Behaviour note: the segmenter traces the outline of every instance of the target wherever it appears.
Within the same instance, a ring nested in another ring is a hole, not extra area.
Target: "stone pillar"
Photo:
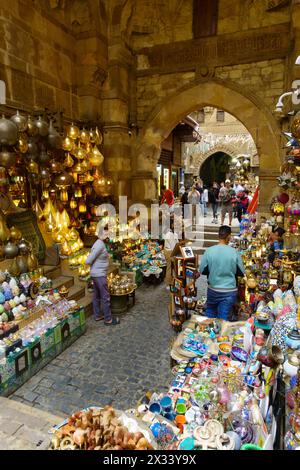
[[[259,174],[260,182],[259,204],[258,208],[259,216],[264,216],[268,218],[270,217],[270,205],[272,198],[280,193],[280,187],[279,189],[277,178],[280,174],[279,170],[260,170]]]
[[[132,150],[135,140],[135,131],[129,127],[130,115],[131,89],[134,79],[134,62],[133,57],[130,51],[120,38],[111,38],[108,50],[108,77],[104,85],[102,93],[102,103],[104,142],[105,170],[112,178],[114,182],[114,195],[127,195],[131,198],[131,187],[130,180],[132,169]]]

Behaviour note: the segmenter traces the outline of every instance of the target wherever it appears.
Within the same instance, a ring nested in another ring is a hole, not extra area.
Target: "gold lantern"
[[[92,182],[94,181],[94,177],[92,176],[90,172],[87,172],[86,177],[86,182]]]
[[[67,256],[71,255],[72,251],[68,243],[66,242],[68,241],[65,241],[62,246],[61,249],[61,253],[66,256]]]
[[[88,143],[90,138],[89,133],[87,130],[83,129],[80,132],[79,136],[79,140],[83,143]]]
[[[72,123],[67,129],[67,134],[70,139],[75,140],[78,138],[79,134],[79,128]]]
[[[27,134],[20,134],[19,137],[18,141],[17,148],[21,153],[26,153],[28,150],[28,143],[26,135]]]
[[[73,140],[69,137],[68,136],[64,138],[62,146],[64,150],[68,152],[72,151],[74,144]]]
[[[73,195],[70,201],[70,208],[73,209],[71,210],[76,209],[77,205],[77,202],[75,198],[74,197]]]
[[[82,191],[80,187],[81,186],[79,186],[75,188],[74,195],[75,198],[82,198],[83,194],[82,195]]]
[[[43,212],[41,207],[38,201],[36,201],[36,203],[34,205],[34,210],[39,221],[41,221],[43,217]]]
[[[50,232],[51,232],[56,228],[55,221],[55,217],[52,216],[54,215],[50,212],[47,217],[46,222],[46,230]]]
[[[83,160],[75,164],[75,165],[72,170],[73,172],[78,174],[82,174],[86,172],[87,172],[88,168],[86,162]]]
[[[42,192],[42,196],[44,199],[48,199],[49,197],[49,191],[47,190],[43,190]]]
[[[81,213],[85,213],[87,211],[87,207],[84,199],[80,199],[78,209],[80,214]]]
[[[101,132],[98,129],[98,127],[96,127],[95,132],[96,136],[96,140],[95,141],[96,145],[101,145],[102,141],[103,141],[103,137]]]
[[[90,162],[92,166],[98,167],[99,166],[103,163],[104,159],[104,157],[96,145],[95,145],[92,150],[92,151],[89,156],[89,162]]]
[[[74,160],[72,158],[71,154],[68,152],[66,157],[63,163],[63,166],[67,168],[71,168],[74,164]]]
[[[31,160],[30,160],[27,166],[28,171],[31,173],[37,174],[39,173],[39,169],[38,165],[35,161]]]
[[[68,200],[68,194],[67,190],[64,189],[60,191],[60,201],[63,202],[67,202]]]
[[[75,182],[74,181],[73,177],[70,174],[65,171],[62,172],[62,173],[57,176],[54,180],[54,184],[60,189],[64,190]]]
[[[85,150],[79,145],[76,150],[74,154],[77,159],[80,160],[84,160],[86,158],[86,154],[87,155]]]

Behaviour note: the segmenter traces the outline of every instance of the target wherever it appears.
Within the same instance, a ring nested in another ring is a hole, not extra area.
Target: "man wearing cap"
[[[220,189],[219,195],[219,199],[221,204],[221,225],[225,224],[224,223],[225,217],[228,211],[229,219],[229,227],[232,224],[233,208],[232,202],[235,196],[235,191],[232,189],[230,180],[227,179],[225,182],[225,186],[224,187]]]

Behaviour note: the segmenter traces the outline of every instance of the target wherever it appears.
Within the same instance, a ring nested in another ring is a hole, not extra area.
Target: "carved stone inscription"
[[[256,60],[272,59],[285,56],[291,47],[290,30],[289,24],[285,24],[274,27],[229,34],[202,39],[192,40],[170,44],[141,49],[138,54],[147,55],[150,68],[161,69],[181,69],[187,66],[212,65],[210,66],[225,65],[231,65]]]

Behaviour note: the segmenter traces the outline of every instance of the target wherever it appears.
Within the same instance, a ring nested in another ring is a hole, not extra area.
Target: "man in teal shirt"
[[[236,250],[228,245],[231,238],[231,228],[228,226],[221,226],[219,230],[219,241],[218,245],[213,246],[207,249],[201,260],[200,269],[201,274],[207,275],[208,279],[207,301],[206,305],[205,316],[212,318],[219,318],[225,320],[230,320],[232,309],[237,299],[237,276],[244,276],[244,268],[243,263],[239,254]]]

